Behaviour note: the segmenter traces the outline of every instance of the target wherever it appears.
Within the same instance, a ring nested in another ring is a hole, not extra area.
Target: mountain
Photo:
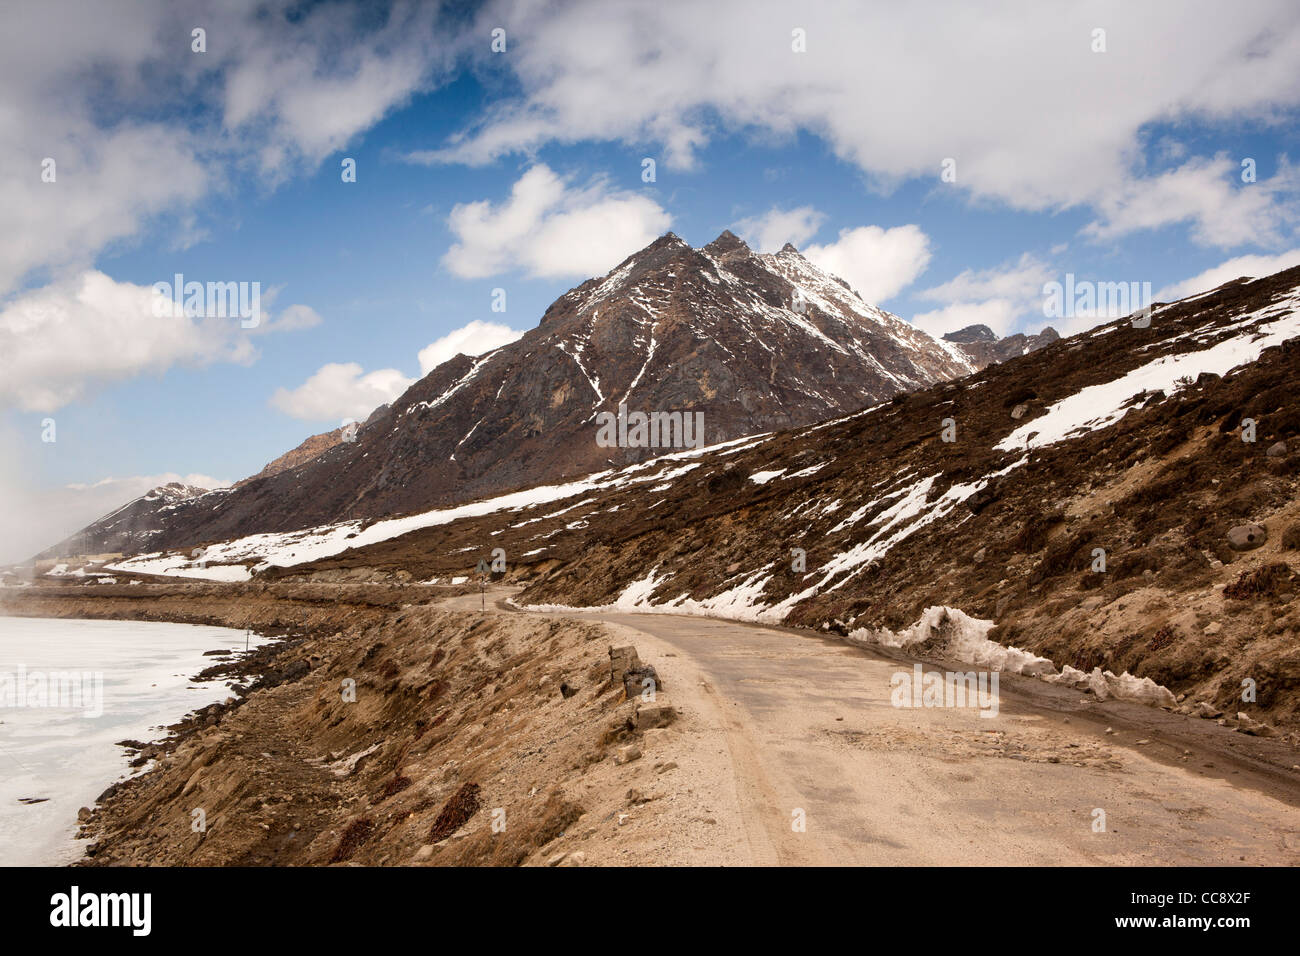
[[[36,556],[38,560],[70,555],[83,555],[113,553],[131,553],[149,550],[154,547],[166,524],[183,505],[212,494],[221,494],[201,487],[175,482],[159,486],[99,519],[89,526]]]
[[[702,422],[702,440],[709,443],[818,421],[976,370],[976,363],[958,347],[937,341],[901,319],[862,300],[845,282],[815,267],[790,244],[775,254],[758,254],[728,231],[698,250],[669,232],[602,277],[588,280],[554,301],[533,329],[515,342],[473,359],[461,354],[439,366],[369,420],[348,443],[321,435],[228,492],[168,511],[148,537],[152,548],[178,547],[251,533],[286,531],[354,518],[373,519],[446,505],[634,463],[662,453],[663,447],[609,447],[601,441],[602,413],[680,415],[685,423]],[[97,551],[134,551],[140,542],[97,524],[80,536]]]
[[[980,369],[1047,346],[1060,339],[1059,334],[1050,325],[1037,334],[1017,333],[1000,339],[987,325],[977,324],[943,335],[942,341],[956,345]]]
[[[306,533],[232,540],[206,549],[200,560],[239,566],[200,569],[185,555],[140,558],[115,568],[127,572],[299,578],[316,581],[467,577],[493,547],[505,550],[509,580],[525,586],[519,604],[602,605],[781,622],[1047,677],[1095,694],[1132,697],[1222,719],[1253,733],[1262,718],[1300,729],[1300,414],[1294,385],[1300,378],[1300,267],[1153,308],[1147,328],[1121,319],[982,370],[834,420],[662,458],[575,481],[392,521],[334,525]],[[1242,703],[1242,686],[1254,687],[1258,700]]]

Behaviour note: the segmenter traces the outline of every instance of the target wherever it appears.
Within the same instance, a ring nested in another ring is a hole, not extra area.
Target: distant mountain
[[[729,231],[698,250],[669,232],[601,277],[588,280],[554,301],[535,328],[515,342],[473,359],[461,354],[440,365],[360,428],[352,441],[335,440],[335,432],[317,436],[235,488],[163,514],[148,536],[151,547],[173,547],[260,531],[284,531],[352,518],[376,518],[463,501],[628,464],[663,452],[654,447],[605,447],[597,441],[603,413],[656,413],[702,416],[704,443],[821,421],[975,370],[979,364],[960,346],[938,341],[899,318],[866,302],[842,280],[816,267],[790,245],[773,254],[757,254]],[[102,551],[137,550],[141,541],[95,523],[82,534],[87,546]]]
[[[41,559],[77,554],[130,553],[151,549],[163,529],[181,505],[212,494],[221,494],[207,489],[177,482],[159,486],[96,521],[91,525],[41,553],[35,557]]]
[[[987,325],[975,324],[942,336],[943,341],[956,345],[980,368],[1037,350],[1059,340],[1060,336],[1050,325],[1037,334],[1018,333],[1000,339]]]

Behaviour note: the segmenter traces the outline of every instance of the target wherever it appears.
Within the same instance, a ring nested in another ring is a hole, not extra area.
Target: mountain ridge
[[[346,443],[339,429],[311,438],[215,499],[197,499],[152,520],[140,515],[152,548],[171,548],[261,531],[276,532],[353,518],[377,519],[574,477],[650,458],[650,448],[601,448],[596,441],[595,416],[627,406],[631,411],[702,413],[706,443],[824,420],[909,391],[975,371],[982,362],[963,347],[935,339],[903,320],[866,302],[842,279],[817,268],[789,243],[776,253],[755,253],[743,240],[727,230],[698,250],[670,231],[626,258],[602,277],[589,278],[557,298],[521,339],[477,357],[454,355],[369,418]],[[98,552],[132,552],[141,538],[95,524],[70,539],[89,543]],[[43,553],[51,556],[69,545],[65,541]]]

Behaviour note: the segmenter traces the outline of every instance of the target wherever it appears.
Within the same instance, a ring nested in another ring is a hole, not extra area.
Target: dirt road
[[[1296,865],[1300,858],[1300,757],[1278,742],[1254,740],[1212,724],[1133,704],[1097,701],[1027,678],[1002,679],[996,716],[983,717],[975,707],[893,707],[890,679],[912,671],[913,663],[801,632],[698,617],[602,612],[564,614],[600,620],[656,667],[694,742],[692,786],[710,790],[718,812],[740,835],[714,863],[919,865],[936,864],[1191,864]],[[488,594],[488,613],[510,613],[503,590]],[[478,609],[479,596],[450,599],[458,607]]]

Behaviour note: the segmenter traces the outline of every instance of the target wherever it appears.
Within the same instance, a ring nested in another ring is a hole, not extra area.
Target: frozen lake
[[[78,808],[88,805],[113,782],[131,775],[126,752],[115,743],[128,738],[146,742],[162,738],[166,727],[190,711],[231,696],[225,682],[194,683],[190,678],[214,662],[202,652],[218,649],[244,650],[245,632],[226,628],[169,623],[0,617],[0,865],[61,865],[81,856],[85,843],[75,840]],[[248,647],[266,643],[254,634]]]

